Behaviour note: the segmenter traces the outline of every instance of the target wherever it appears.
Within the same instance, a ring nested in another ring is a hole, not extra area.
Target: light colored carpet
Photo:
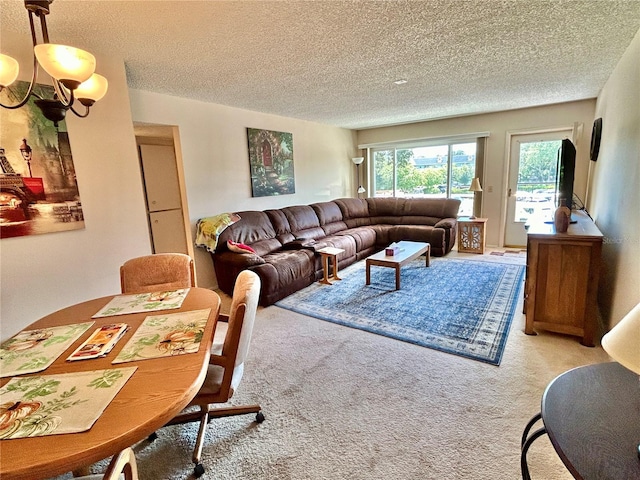
[[[555,376],[573,367],[609,360],[603,349],[583,347],[576,338],[545,333],[535,336],[524,335],[524,315],[516,315],[500,368],[491,365],[312,318],[273,306],[258,311],[250,357],[235,403],[260,401],[266,416],[265,422],[256,426],[251,415],[211,421],[204,449],[205,479],[416,479],[463,479],[512,480],[520,478],[519,461],[521,433],[526,423],[539,409],[543,389]],[[196,425],[163,428],[154,444],[144,441],[134,446],[142,480],[191,478],[192,471],[191,456]],[[549,480],[572,479],[545,436],[534,442],[528,457],[533,478]],[[472,255],[467,258],[495,261],[501,257]],[[452,252],[458,259],[466,256]],[[517,311],[522,312],[521,300]]]

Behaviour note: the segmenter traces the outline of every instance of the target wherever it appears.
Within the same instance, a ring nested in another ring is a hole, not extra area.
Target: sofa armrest
[[[455,228],[457,224],[457,220],[454,218],[444,218],[437,222],[434,226],[435,228],[439,228],[448,229]]]
[[[457,230],[457,218],[444,218],[436,223],[435,228],[443,228],[445,235],[445,241],[444,250],[442,254],[445,255],[452,249],[456,242]]]

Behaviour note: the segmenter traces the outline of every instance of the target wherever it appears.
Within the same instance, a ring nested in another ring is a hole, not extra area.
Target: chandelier
[[[108,87],[107,78],[95,73],[96,58],[89,52],[70,46],[50,43],[45,16],[50,13],[49,7],[53,0],[24,0],[25,7],[28,12],[34,55],[33,60],[33,72],[29,87],[23,99],[14,105],[6,105],[0,102],[0,106],[9,109],[16,109],[24,106],[32,95],[37,98],[34,102],[42,112],[44,116],[55,124],[64,119],[67,111],[70,110],[76,115],[83,118],[88,116],[90,107],[105,95]],[[0,94],[18,78],[19,64],[14,58],[0,53]],[[43,98],[34,92],[39,65],[51,76],[55,93],[52,98]],[[34,20],[34,16],[40,20],[42,42],[38,43]],[[75,100],[84,107],[84,111],[77,110],[78,106]]]

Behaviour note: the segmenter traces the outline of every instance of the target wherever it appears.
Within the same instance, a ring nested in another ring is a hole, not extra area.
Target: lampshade
[[[479,179],[477,177],[473,179],[470,187],[469,190],[475,192],[481,192],[482,190]]]
[[[101,75],[94,73],[89,79],[79,85],[79,86],[75,91],[76,98],[85,106],[90,106],[95,102],[101,99],[106,94],[108,87],[108,82],[106,78]]]
[[[0,88],[6,87],[13,83],[16,79],[18,75],[19,69],[19,65],[17,61],[13,58],[7,55],[0,54]]]
[[[33,96],[33,102],[41,111],[43,116],[58,126],[58,122],[63,121],[68,110],[81,118],[87,117],[93,104],[104,96],[107,90],[108,83],[106,79],[98,75],[92,77],[96,67],[96,59],[91,53],[74,47],[50,43],[46,19],[50,12],[50,6],[53,0],[24,0],[24,6],[28,13],[33,51],[33,70],[28,88],[24,89],[9,88],[11,84],[18,78],[19,64],[14,58],[0,54],[0,87],[1,97],[9,100],[7,104],[0,102],[0,108],[15,109],[23,107]],[[52,77],[54,90],[50,97],[41,91],[35,92],[34,88],[41,68]],[[73,94],[83,82],[87,82],[80,90],[79,95]],[[80,110],[77,104],[82,104],[85,108]],[[43,43],[38,43],[40,37]],[[41,30],[41,35],[36,34]]]
[[[363,186],[359,186],[358,191],[357,189],[357,193],[365,193],[366,191],[366,190]]]
[[[354,157],[353,159],[352,157],[352,161],[355,165],[359,165],[363,163],[364,159],[364,157]]]
[[[34,46],[34,52],[39,63],[46,72],[54,78],[58,80],[66,87],[72,90],[76,88],[83,82],[89,79],[95,70],[96,64],[96,58],[90,53],[74,47],[63,45],[47,43],[43,43]]]
[[[616,361],[628,369],[640,375],[640,302],[616,325],[602,338],[601,343],[605,351]]]

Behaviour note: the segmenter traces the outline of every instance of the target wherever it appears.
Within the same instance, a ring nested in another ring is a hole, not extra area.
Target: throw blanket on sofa
[[[242,218],[237,213],[224,213],[218,215],[199,219],[197,223],[197,229],[195,242],[196,246],[204,248],[212,253],[215,251],[220,234],[230,225],[234,224]]]

